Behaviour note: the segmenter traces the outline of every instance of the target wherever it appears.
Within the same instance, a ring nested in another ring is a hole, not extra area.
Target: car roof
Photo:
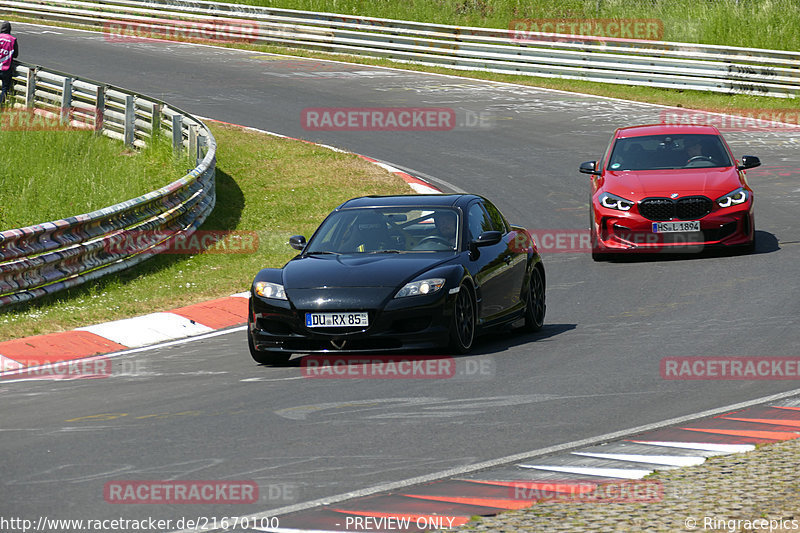
[[[479,196],[470,194],[410,194],[408,195],[366,196],[351,199],[340,205],[337,209],[341,209],[361,207],[382,207],[405,206],[424,206],[461,207],[473,199],[483,199]]]
[[[712,125],[667,124],[651,124],[649,125],[641,125],[619,128],[615,131],[615,138],[625,138],[652,135],[675,134],[697,134],[720,135],[719,129]]]

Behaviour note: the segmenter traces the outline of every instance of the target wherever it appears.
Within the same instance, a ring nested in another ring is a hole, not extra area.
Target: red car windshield
[[[728,167],[733,166],[730,156],[719,136],[702,134],[678,134],[674,135],[656,135],[620,138],[615,143],[606,168],[611,171],[644,170]]]

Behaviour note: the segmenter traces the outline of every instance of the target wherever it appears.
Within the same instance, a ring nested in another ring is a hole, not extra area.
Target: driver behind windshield
[[[436,211],[433,215],[434,222],[436,230],[438,236],[447,241],[451,247],[455,247],[457,217],[455,213],[446,211]]]
[[[708,158],[708,154],[704,153],[704,145],[698,140],[694,140],[691,144],[687,145],[686,150],[686,155],[687,163],[691,162],[693,158]]]
[[[685,142],[684,155],[684,166],[693,167],[715,167],[728,166],[732,165],[719,138],[714,136],[706,135],[698,135],[687,138]]]

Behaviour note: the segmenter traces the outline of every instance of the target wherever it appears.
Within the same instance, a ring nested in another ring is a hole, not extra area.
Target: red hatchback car
[[[753,207],[753,193],[745,179],[745,170],[760,165],[759,158],[745,155],[738,163],[717,128],[710,126],[680,125],[643,125],[616,129],[602,162],[591,161],[581,164],[580,172],[592,175],[591,234],[593,259],[600,260],[616,253],[631,252],[654,252],[666,249],[678,251],[698,251],[708,246],[717,245],[753,251],[755,242]]]

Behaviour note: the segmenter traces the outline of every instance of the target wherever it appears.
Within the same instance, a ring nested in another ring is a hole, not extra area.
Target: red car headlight
[[[729,207],[733,205],[738,205],[743,203],[747,201],[748,197],[748,191],[741,187],[717,199],[716,201],[719,206],[723,208]]]
[[[629,211],[635,203],[610,193],[604,192],[599,197],[599,201],[602,206],[611,209],[623,211]]]

